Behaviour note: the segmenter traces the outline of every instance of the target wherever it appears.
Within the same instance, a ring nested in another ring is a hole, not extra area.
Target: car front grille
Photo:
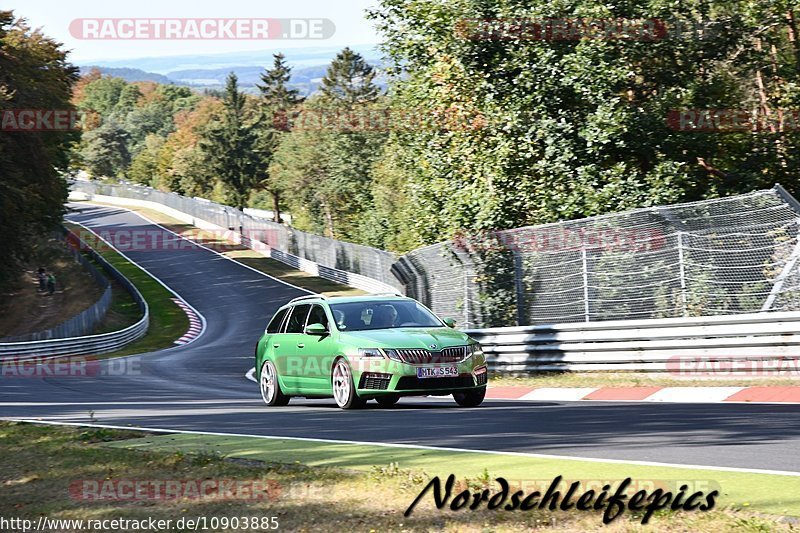
[[[467,388],[476,386],[472,377],[473,376],[446,377],[438,378],[428,378],[422,379],[412,376],[406,376],[399,379],[396,390],[425,390],[438,389],[461,388]]]
[[[460,362],[466,358],[468,346],[459,346],[455,347],[445,348],[440,351],[431,351],[424,349],[400,349],[396,350],[402,362],[409,364],[424,364],[451,363]]]
[[[383,373],[370,373],[366,372],[361,375],[358,389],[387,390],[391,379],[391,374]]]

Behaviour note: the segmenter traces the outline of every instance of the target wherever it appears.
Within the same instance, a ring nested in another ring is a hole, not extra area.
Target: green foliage
[[[259,186],[268,192],[271,198],[271,203],[270,207],[273,211],[273,218],[274,222],[280,222],[281,197],[286,191],[285,184],[281,181],[280,176],[273,174],[271,167],[275,153],[284,135],[279,126],[289,113],[302,101],[297,90],[288,88],[288,83],[291,77],[291,69],[285,62],[285,56],[279,53],[274,55],[273,68],[265,71],[261,76],[263,84],[257,86],[261,94],[260,102],[262,117],[262,123],[259,129],[257,140],[258,151],[261,155],[260,167],[264,175]]]
[[[234,206],[242,209],[247,206],[250,193],[260,181],[260,167],[263,160],[257,146],[258,136],[256,128],[259,123],[248,118],[246,107],[246,98],[238,89],[237,77],[232,72],[227,79],[222,115],[206,130],[201,146],[209,168],[229,189]]]
[[[158,183],[154,183],[154,179],[158,174],[158,156],[165,142],[165,138],[155,134],[150,134],[146,137],[143,148],[133,157],[128,173],[128,176],[132,181],[146,185],[157,187]]]
[[[378,110],[378,89],[373,82],[374,72],[360,55],[346,48],[336,56],[323,79],[320,94],[309,99],[292,116],[289,126],[296,125],[282,140],[275,153],[269,174],[282,184],[287,193],[293,216],[293,224],[300,228],[344,240],[382,244],[386,240],[381,228],[389,227],[384,218],[372,209],[373,168],[386,136],[383,132],[365,131],[362,117],[368,117]]]
[[[66,169],[69,159],[68,148],[75,139],[75,133],[66,131],[0,131],[0,250],[0,287],[17,277],[20,260],[28,256],[33,236],[53,230],[61,222],[67,193],[66,184],[59,174]],[[77,79],[77,69],[66,61],[66,53],[59,44],[36,31],[31,30],[25,23],[15,18],[12,12],[0,10],[0,112],[25,109],[72,110],[70,99],[72,87]]]
[[[792,136],[692,133],[670,130],[665,119],[671,110],[691,108],[750,109],[761,100],[770,109],[798,103],[800,43],[787,40],[789,3],[760,0],[720,1],[685,0],[676,4],[655,0],[617,5],[588,0],[578,2],[446,0],[441,2],[386,0],[371,15],[385,36],[384,49],[394,63],[393,106],[421,117],[419,130],[393,132],[386,153],[386,170],[398,176],[389,182],[402,183],[407,201],[392,206],[408,224],[406,240],[416,244],[432,243],[463,229],[507,228],[582,217],[633,208],[749,191],[780,181],[797,191],[797,141]],[[469,19],[511,19],[524,17],[610,19],[715,20],[722,21],[712,39],[687,36],[650,41],[585,39],[581,40],[470,39],[457,29]],[[767,89],[760,95],[756,81],[759,71]]]
[[[328,69],[326,75],[322,80],[320,89],[323,99],[338,106],[349,108],[361,104],[373,102],[379,96],[379,88],[373,83],[376,72],[364,59],[361,55],[346,47],[335,57]]]
[[[82,146],[81,155],[84,166],[95,176],[114,177],[122,177],[130,163],[130,155],[127,144],[129,135],[115,120],[109,119],[96,129],[86,132],[82,137]]]

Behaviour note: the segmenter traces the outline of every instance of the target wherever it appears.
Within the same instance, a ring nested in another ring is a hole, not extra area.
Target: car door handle
[[[273,348],[279,348],[280,346],[280,344],[273,344]]]
[[[299,348],[304,348],[305,345],[302,343],[298,343],[297,346]]]

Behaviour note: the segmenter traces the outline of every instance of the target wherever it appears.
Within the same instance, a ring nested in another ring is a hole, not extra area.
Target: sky
[[[64,44],[64,48],[71,51],[69,58],[72,62],[85,64],[100,60],[172,56],[188,54],[210,54],[261,50],[274,48],[289,49],[327,47],[342,47],[348,45],[375,44],[380,40],[372,24],[365,16],[365,10],[377,4],[377,0],[219,0],[202,3],[197,0],[128,0],[123,2],[112,0],[10,0],[2,8],[14,10],[16,16],[26,18],[33,28],[42,28],[45,34]],[[70,34],[70,23],[76,19],[105,19],[110,18],[133,19],[192,18],[300,18],[329,19],[336,25],[333,36],[325,40],[294,39],[268,40],[108,40],[77,39]]]

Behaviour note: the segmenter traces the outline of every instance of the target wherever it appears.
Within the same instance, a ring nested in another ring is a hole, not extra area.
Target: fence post
[[[464,307],[463,305],[465,315],[464,322],[465,328],[469,328],[469,301],[470,297],[469,290],[469,270],[465,263],[464,265]]]
[[[677,234],[677,245],[678,255],[679,271],[681,295],[682,314],[684,317],[688,315],[687,302],[685,268],[683,246],[683,238],[684,232],[680,231]]]
[[[525,299],[524,292],[522,259],[518,250],[512,250],[514,265],[515,286],[516,294],[517,324],[519,326],[526,325]]]
[[[584,245],[581,249],[582,263],[583,285],[584,289],[585,317],[585,321],[588,322],[590,321],[590,307],[589,296],[588,273],[588,267],[586,247]]]

